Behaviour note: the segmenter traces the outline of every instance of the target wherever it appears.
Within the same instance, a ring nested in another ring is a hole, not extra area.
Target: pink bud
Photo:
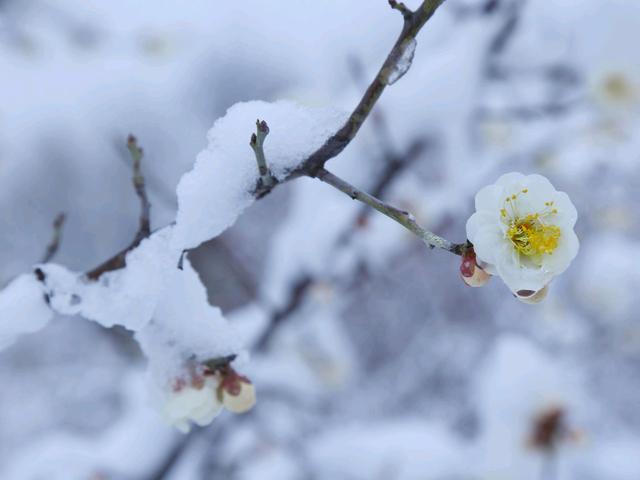
[[[463,280],[468,286],[475,287],[480,287],[485,285],[489,280],[491,276],[478,266],[475,253],[473,248],[468,248],[462,256],[462,262],[460,266],[460,272]]]

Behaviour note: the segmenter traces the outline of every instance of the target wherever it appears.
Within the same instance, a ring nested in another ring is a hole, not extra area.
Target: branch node
[[[400,12],[405,20],[406,21],[410,20],[411,19],[413,15],[413,11],[410,10],[403,2],[399,2],[395,0],[388,0],[388,2],[391,8]]]
[[[257,119],[256,122],[256,133],[251,135],[250,144],[255,154],[260,176],[260,186],[269,187],[273,186],[276,182],[269,169],[266,160],[264,152],[264,142],[270,130],[266,121]]]

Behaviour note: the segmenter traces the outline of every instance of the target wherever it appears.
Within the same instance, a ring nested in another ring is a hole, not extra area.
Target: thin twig
[[[127,147],[130,153],[133,163],[133,183],[135,191],[140,201],[141,207],[139,225],[139,229],[135,239],[139,241],[149,236],[151,232],[150,221],[150,210],[151,206],[147,196],[144,177],[141,171],[141,160],[144,153],[142,148],[138,145],[136,137],[129,135],[127,141]]]
[[[268,347],[273,337],[281,323],[301,306],[307,292],[313,284],[313,277],[304,275],[297,280],[291,288],[289,298],[287,302],[283,307],[272,314],[267,328],[263,331],[261,335],[255,343],[254,350],[258,352],[265,351]]]
[[[104,273],[120,269],[126,267],[126,254],[138,246],[142,240],[150,236],[151,232],[150,223],[150,203],[147,196],[145,185],[144,178],[141,172],[141,160],[143,156],[143,149],[138,145],[137,140],[133,135],[129,135],[127,142],[127,147],[131,155],[133,163],[133,183],[135,191],[140,200],[141,210],[138,230],[132,243],[122,250],[85,274],[88,279],[92,280],[96,280]]]
[[[467,243],[455,244],[425,229],[418,224],[412,214],[389,205],[382,201],[357,188],[323,168],[317,175],[318,179],[330,185],[344,193],[353,199],[365,203],[398,223],[414,234],[431,248],[439,248],[458,255],[462,254]]]
[[[272,187],[276,181],[271,174],[267,164],[264,152],[264,142],[269,132],[269,128],[267,124],[264,120],[260,121],[259,118],[256,122],[256,133],[252,134],[250,141],[250,145],[255,153],[259,171],[261,184],[266,187]]]
[[[47,247],[44,255],[40,263],[47,263],[51,261],[56,254],[60,246],[61,238],[62,231],[66,217],[64,213],[60,213],[55,217],[53,224],[53,235],[50,242]]]

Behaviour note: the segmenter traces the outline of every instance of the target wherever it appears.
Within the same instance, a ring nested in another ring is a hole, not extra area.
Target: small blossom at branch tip
[[[193,381],[189,383],[182,379],[175,382],[173,389],[162,410],[162,416],[165,422],[175,427],[183,433],[188,433],[191,428],[191,424],[194,423],[200,426],[205,426],[212,422],[222,409],[222,405],[219,401],[216,394],[219,381],[213,377],[203,378],[199,376],[198,381]]]
[[[478,263],[487,273],[499,276],[516,296],[526,303],[535,303],[543,299],[547,292],[545,288],[553,278],[567,269],[579,250],[579,241],[574,231],[577,215],[574,205],[566,194],[555,189],[548,179],[540,175],[524,175],[520,173],[509,173],[500,177],[495,184],[485,187],[478,192],[475,198],[476,211],[468,220],[466,226],[468,240],[473,244]]]
[[[461,278],[468,286],[475,287],[483,287],[490,279],[490,275],[477,264],[476,256],[473,248],[468,248],[462,256],[462,261],[460,267]]]
[[[241,380],[239,383],[239,389],[236,393],[232,393],[226,390],[222,390],[222,403],[226,409],[234,413],[244,413],[252,409],[255,404],[256,400],[255,388],[252,383],[246,380]]]
[[[166,423],[175,427],[183,433],[189,433],[193,422],[202,427],[210,424],[223,408],[235,413],[243,413],[251,409],[255,403],[256,399],[255,389],[249,379],[239,374],[226,361],[234,357],[224,357],[207,362],[202,365],[189,365],[189,372],[187,376],[176,378],[171,386],[171,391],[163,407],[162,416]]]
[[[254,406],[256,401],[255,389],[249,379],[236,373],[231,367],[222,369],[220,373],[221,379],[217,392],[218,399],[224,406],[228,410],[234,413],[244,413],[250,410]]]

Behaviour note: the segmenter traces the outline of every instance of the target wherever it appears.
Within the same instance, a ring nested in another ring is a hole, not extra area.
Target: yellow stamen
[[[558,245],[561,232],[560,228],[556,226],[544,224],[540,219],[539,214],[530,214],[523,218],[512,220],[506,234],[509,239],[520,254],[527,256],[535,256],[543,254],[552,254]]]

